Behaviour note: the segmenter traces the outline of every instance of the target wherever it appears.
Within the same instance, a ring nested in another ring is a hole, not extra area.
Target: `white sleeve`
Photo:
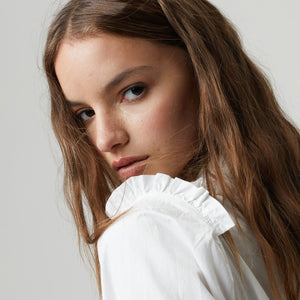
[[[115,223],[103,234],[98,243],[98,250],[101,270],[102,300],[180,300],[195,300],[203,299],[207,300],[214,299],[201,272],[195,259],[193,247],[174,219],[153,211],[140,211],[127,214]]]

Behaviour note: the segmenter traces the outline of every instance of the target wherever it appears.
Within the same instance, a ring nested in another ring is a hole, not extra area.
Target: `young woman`
[[[129,299],[299,299],[300,208],[299,204],[300,134],[285,118],[266,79],[245,53],[233,28],[214,6],[204,0],[119,0],[71,0],[58,14],[50,28],[44,55],[44,64],[51,95],[53,128],[62,150],[65,167],[65,193],[77,225],[79,236],[92,252],[100,293],[104,300]]]

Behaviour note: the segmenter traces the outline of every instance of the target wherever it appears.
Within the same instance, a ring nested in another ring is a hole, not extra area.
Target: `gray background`
[[[0,300],[20,299],[33,300],[73,299],[97,299],[96,284],[88,265],[83,263],[78,252],[75,227],[63,201],[61,183],[62,170],[60,153],[50,128],[48,94],[45,80],[41,67],[41,59],[47,27],[54,13],[64,1],[18,0],[20,1],[6,1],[1,5],[0,18],[0,35],[1,39],[0,56],[0,80],[1,164],[0,170],[1,196],[0,219]],[[296,124],[300,126],[300,91],[300,62],[299,58],[300,48],[299,34],[300,24],[299,14],[300,10],[300,2],[293,0],[246,0],[242,1],[224,0],[213,1],[237,26],[249,55],[262,67],[269,77],[282,107]]]

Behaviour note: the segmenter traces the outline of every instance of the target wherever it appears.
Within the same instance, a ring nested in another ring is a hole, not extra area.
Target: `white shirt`
[[[246,238],[237,230],[231,217],[219,201],[210,196],[207,190],[201,186],[202,182],[201,178],[195,182],[191,183],[177,178],[173,179],[167,175],[159,174],[155,175],[143,175],[129,178],[113,192],[106,205],[106,212],[109,217],[114,218],[130,208],[132,209],[109,227],[100,238],[98,242],[98,250],[101,272],[102,300],[200,300],[198,299],[257,300],[272,299],[265,268],[256,243],[249,230],[244,227]],[[232,233],[238,250],[243,276],[242,280],[235,260],[222,236],[228,229]]]

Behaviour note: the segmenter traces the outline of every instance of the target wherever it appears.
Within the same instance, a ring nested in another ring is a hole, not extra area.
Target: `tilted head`
[[[113,170],[123,179],[142,174],[148,174],[165,173],[173,177],[178,176],[191,158],[197,142],[197,125],[196,88],[193,71],[185,52],[181,48],[150,42],[144,39],[124,37],[103,33],[95,37],[78,40],[65,40],[60,47],[55,64],[56,74],[68,103],[71,107],[76,118],[83,123],[88,137],[99,153]]]
[[[90,40],[102,40],[102,47],[106,47],[106,56],[98,56],[99,66],[107,64],[114,65],[114,72],[98,74],[93,75],[104,78],[99,85],[113,75],[125,70],[118,70],[123,62],[128,58],[127,69],[133,64],[145,63],[147,56],[154,62],[155,50],[160,60],[170,66],[169,70],[156,59],[156,65],[160,67],[160,72],[164,71],[165,79],[169,71],[180,83],[189,82],[190,86],[184,85],[190,92],[179,95],[177,90],[171,91],[181,98],[181,107],[174,101],[173,106],[182,111],[181,117],[173,115],[174,122],[162,123],[158,126],[150,126],[140,127],[137,133],[153,144],[156,135],[157,140],[156,147],[162,146],[162,150],[154,150],[139,149],[139,145],[132,144],[128,151],[119,151],[113,155],[103,155],[97,158],[103,164],[109,163],[104,170],[108,171],[112,164],[124,156],[150,157],[147,168],[142,172],[150,174],[158,172],[168,173],[172,176],[182,176],[188,178],[188,168],[181,174],[189,159],[201,156],[203,162],[207,157],[206,137],[215,143],[215,137],[212,132],[212,128],[221,133],[227,118],[233,120],[234,113],[229,106],[223,91],[222,83],[226,85],[226,77],[231,80],[239,63],[240,47],[237,36],[225,19],[215,8],[205,1],[143,1],[70,1],[58,15],[49,33],[45,54],[44,62],[50,88],[52,103],[52,121],[54,130],[65,155],[69,157],[66,161],[76,162],[76,170],[69,164],[70,173],[82,171],[91,163],[91,156],[97,156],[95,149],[104,153],[99,145],[103,142],[93,125],[88,140],[84,129],[85,125],[77,119],[66,99],[70,94],[63,88],[67,85],[62,83],[62,72],[57,74],[57,60],[61,70],[71,72],[63,75],[71,82],[70,74],[85,75],[77,68],[80,56],[84,66],[82,55],[73,55],[73,63],[67,69],[65,57],[59,59],[68,45],[74,49],[88,44]],[[129,56],[136,58],[135,51],[145,54],[142,61],[129,61]],[[88,101],[86,94],[79,97],[77,85],[77,95],[71,98],[76,102]],[[168,120],[172,114],[169,106],[160,111],[160,115],[165,114]],[[147,120],[151,116],[139,113],[140,119]],[[219,156],[218,149],[214,147],[212,155]],[[135,40],[137,45],[144,45],[138,49],[134,49]],[[199,170],[193,165],[195,171],[189,174],[197,174]],[[181,80],[175,73],[179,72],[183,75]],[[173,128],[166,132],[159,128]],[[128,46],[121,49],[123,41]],[[229,126],[228,130],[233,130],[234,124]],[[114,47],[114,52],[110,51],[109,47]],[[116,40],[120,42],[117,50]],[[153,140],[148,136],[151,131]],[[174,79],[169,76],[169,83]],[[116,136],[123,136],[120,131]],[[226,141],[226,133],[222,142]],[[79,105],[74,109],[78,112]],[[224,89],[231,91],[225,85]],[[155,163],[161,165],[152,167]],[[163,93],[158,97],[165,97]],[[118,50],[122,56],[117,55]],[[121,144],[116,139],[115,143]],[[174,84],[174,88],[180,86]],[[125,143],[126,137],[121,143]],[[76,78],[83,83],[82,79]]]

